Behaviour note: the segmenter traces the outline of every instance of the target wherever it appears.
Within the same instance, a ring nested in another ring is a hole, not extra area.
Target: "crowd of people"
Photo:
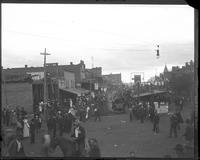
[[[3,126],[8,127],[13,127],[16,132],[16,137],[17,145],[23,146],[21,140],[29,138],[30,140],[30,144],[34,144],[36,136],[40,135],[42,126],[47,127],[47,133],[51,138],[62,137],[60,136],[70,135],[76,145],[76,152],[78,156],[85,145],[85,129],[80,125],[80,121],[85,122],[93,117],[95,122],[97,120],[101,121],[101,114],[103,106],[105,102],[105,95],[101,93],[98,93],[93,96],[89,95],[82,95],[76,99],[74,105],[71,99],[65,99],[62,106],[56,100],[50,101],[46,104],[41,101],[38,105],[36,105],[34,109],[34,113],[32,117],[25,111],[22,106],[20,110],[18,105],[15,109],[9,109],[12,107],[7,107],[3,109]],[[14,152],[11,151],[10,154],[12,157],[12,154],[18,155],[18,151]],[[96,156],[100,156],[98,152]]]
[[[180,136],[184,136],[187,143],[183,145],[179,144],[174,148],[176,152],[177,156],[177,157],[182,158],[185,156],[192,155],[192,151],[194,148],[192,147],[192,143],[194,139],[194,114],[191,114],[191,117],[188,118],[184,121],[182,114],[184,103],[184,97],[180,97],[176,96],[178,97],[173,97],[171,101],[166,104],[174,103],[176,109],[172,112],[168,112],[170,124],[169,129],[169,138],[175,137],[176,138],[177,138],[179,134]],[[141,123],[144,123],[145,120],[149,120],[151,121],[153,125],[153,129],[152,129],[155,135],[159,133],[159,129],[160,115],[155,106],[154,100],[155,101],[157,101],[157,99],[150,98],[149,101],[133,101],[131,106],[129,108],[129,118],[131,123],[134,120],[140,120]],[[186,125],[184,135],[180,135],[179,132],[183,123],[187,124]],[[186,150],[184,153],[183,150]],[[188,155],[186,155],[186,152],[187,152]]]
[[[136,102],[132,104],[129,108],[129,118],[131,123],[134,120],[140,120],[141,123],[143,123],[147,120],[151,121],[153,124],[153,129],[152,129],[155,134],[159,133],[159,126],[160,116],[156,108],[155,109],[155,104],[152,102],[137,102],[136,100]]]
[[[46,104],[41,102],[36,106],[34,108],[34,113],[30,120],[30,117],[23,107],[19,108],[17,105],[15,109],[13,109],[10,107],[3,108],[2,113],[3,126],[16,128],[16,132],[15,143],[9,145],[11,149],[9,151],[9,156],[20,156],[25,155],[23,148],[22,140],[30,137],[30,144],[35,144],[35,137],[41,133],[42,126],[46,125],[47,130],[46,135],[52,138],[62,137],[68,135],[70,136],[75,145],[75,149],[76,155],[81,155],[84,148],[86,144],[86,133],[84,128],[79,121],[86,122],[94,117],[94,121],[101,121],[101,116],[104,111],[104,106],[106,106],[106,96],[104,92],[99,92],[95,94],[88,94],[82,95],[77,97],[75,101],[71,99],[65,99],[62,105],[57,102],[56,100],[50,101]],[[172,99],[167,96],[154,96],[150,98],[144,99],[133,99],[130,90],[126,89],[122,89],[121,92],[117,92],[117,98],[119,97],[123,100],[122,102],[125,109],[126,106],[129,110],[129,117],[130,121],[139,120],[142,124],[146,121],[152,121],[152,129],[155,135],[159,133],[159,129],[160,115],[158,111],[155,106],[154,102],[158,102],[158,107],[161,100],[168,104],[174,103],[177,108],[174,113],[169,113],[170,126],[169,131],[169,138],[172,138],[172,136],[177,137],[182,123],[184,123],[181,113],[183,109],[185,99],[178,97]],[[189,145],[193,139],[193,123],[192,119],[186,119],[186,127],[184,136]],[[100,151],[98,148],[96,153],[92,152],[89,154],[95,156],[100,156]],[[49,150],[48,151],[49,144],[44,149],[45,156],[48,156]],[[93,142],[98,143],[94,139]]]

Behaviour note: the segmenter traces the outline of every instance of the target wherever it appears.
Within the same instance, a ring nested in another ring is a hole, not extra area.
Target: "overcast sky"
[[[94,67],[102,67],[103,74],[116,73],[122,73],[122,80],[125,82],[130,82],[130,78],[131,72],[144,72],[145,80],[164,70],[165,63],[170,69],[172,65],[183,65],[184,63],[194,59],[194,9],[186,5],[90,5],[76,4],[72,5],[68,4],[64,5],[46,4],[2,4],[2,64],[4,68],[22,67],[26,64],[29,66],[43,66],[43,58],[40,54],[46,48],[51,55],[47,57],[47,63],[69,64],[71,61],[76,64],[82,59],[85,63],[87,68],[92,68],[92,55]],[[160,58],[156,60],[156,54],[155,50],[158,43],[160,46]]]

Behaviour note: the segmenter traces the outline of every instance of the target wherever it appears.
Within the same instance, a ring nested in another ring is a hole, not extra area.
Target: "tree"
[[[169,84],[172,90],[173,91],[177,94],[180,95],[184,95],[185,93],[185,95],[190,97],[193,96],[192,93],[194,90],[194,74],[193,72],[190,72],[186,73],[173,73],[170,79],[169,80]]]

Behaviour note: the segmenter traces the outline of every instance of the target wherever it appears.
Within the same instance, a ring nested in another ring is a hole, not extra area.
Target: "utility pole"
[[[57,88],[58,86],[57,91],[57,102],[59,102],[59,67],[57,62],[57,77],[56,75],[57,81]]]
[[[3,77],[4,87],[4,91],[5,95],[6,107],[8,104],[7,95],[6,82],[6,76],[4,70],[3,73]],[[3,68],[2,69],[3,71]]]
[[[93,70],[94,66],[93,61],[93,55],[91,58],[92,66],[91,64],[92,69],[91,67],[91,73],[90,86],[90,92],[92,92],[92,88],[93,74]]]
[[[47,109],[46,111],[47,103],[47,96],[48,98],[47,91],[47,83],[46,78],[47,80],[46,75],[46,56],[51,54],[47,53],[46,52],[46,47],[44,53],[41,53],[39,54],[44,56],[44,102],[45,106],[44,104],[45,108],[44,107],[45,111],[44,109],[45,113],[45,117],[47,121]]]

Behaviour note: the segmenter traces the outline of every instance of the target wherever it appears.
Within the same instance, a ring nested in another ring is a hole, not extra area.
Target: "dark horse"
[[[71,139],[68,139],[64,137],[60,136],[60,137],[53,138],[52,137],[51,142],[49,147],[50,151],[55,150],[57,146],[59,146],[62,152],[64,157],[76,157],[81,156],[77,154],[75,144]]]
[[[76,149],[75,143],[70,138],[66,138],[61,136],[62,137],[57,137],[51,140],[50,146],[49,147],[50,151],[55,150],[57,146],[59,146],[63,153],[64,157],[100,157],[100,151],[97,140],[93,138],[91,138],[88,140],[86,140],[87,148],[85,145],[85,147],[81,149],[81,153],[77,152]]]

